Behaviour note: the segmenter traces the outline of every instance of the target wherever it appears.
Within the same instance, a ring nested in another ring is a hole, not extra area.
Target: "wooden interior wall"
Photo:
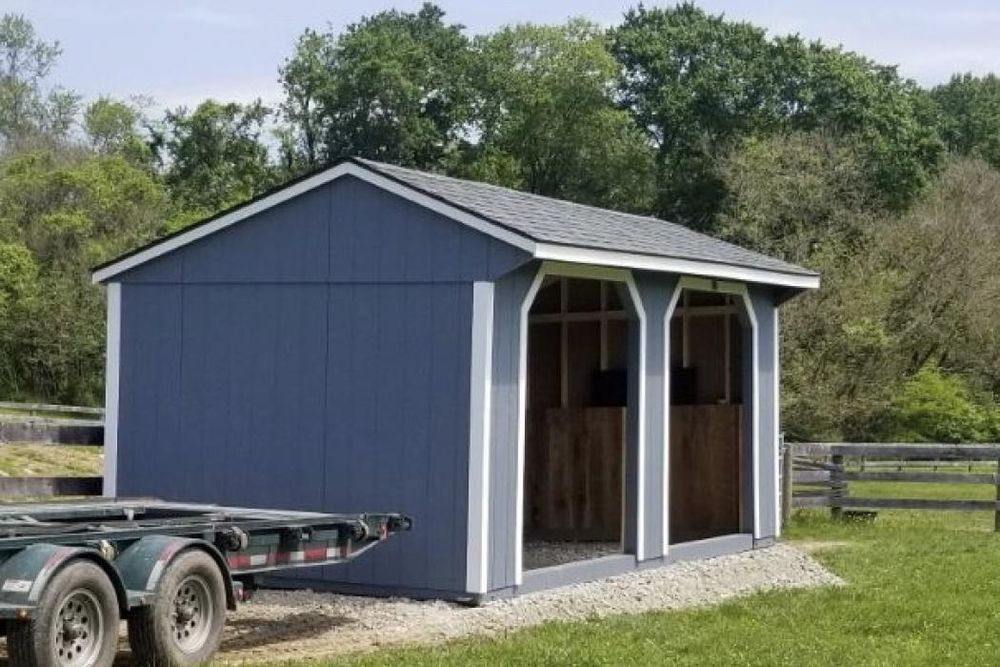
[[[601,371],[624,370],[628,364],[628,316],[616,285],[603,281],[548,277],[540,290],[529,314],[528,375],[528,413],[526,421],[525,501],[525,538],[582,541],[619,541],[622,535],[624,454],[626,450],[626,407],[594,407],[595,380]]]
[[[526,448],[525,487],[525,535],[527,539],[614,541],[621,539],[623,498],[623,458],[626,433],[626,408],[594,407],[590,408],[551,408],[532,412],[528,416],[527,442],[534,444]]]
[[[671,407],[670,421],[670,520],[670,543],[674,543],[740,532],[740,500],[742,496],[741,470],[742,430],[742,407],[737,405],[691,405]]]

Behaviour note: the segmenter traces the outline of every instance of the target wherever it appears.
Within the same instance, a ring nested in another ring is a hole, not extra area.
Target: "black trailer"
[[[334,564],[353,559],[393,533],[411,528],[409,517],[388,513],[349,515],[239,508],[151,501],[96,501],[88,502],[9,505],[0,507],[0,624],[7,637],[9,660],[13,666],[64,667],[110,667],[115,659],[120,619],[127,621],[128,637],[136,664],[178,667],[209,662],[220,642],[227,609],[234,609],[259,574],[277,570]]]

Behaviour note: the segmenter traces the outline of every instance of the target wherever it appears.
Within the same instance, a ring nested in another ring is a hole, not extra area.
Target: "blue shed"
[[[347,159],[94,269],[94,281],[108,286],[105,494],[337,512],[402,511],[414,517],[416,527],[348,566],[308,570],[275,583],[351,592],[478,600],[574,582],[675,560],[728,553],[770,544],[778,534],[778,305],[820,281],[809,271],[654,218],[625,214],[359,159]]]

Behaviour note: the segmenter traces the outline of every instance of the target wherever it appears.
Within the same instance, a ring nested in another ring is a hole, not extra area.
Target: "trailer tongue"
[[[131,648],[140,665],[185,666],[206,663],[218,648],[227,608],[233,610],[245,584],[256,574],[277,570],[335,564],[355,558],[394,533],[411,529],[410,518],[396,513],[370,513],[354,515],[239,508],[151,501],[107,501],[11,505],[0,508],[0,620],[6,632],[12,666],[110,667],[115,657],[119,619],[127,620]]]

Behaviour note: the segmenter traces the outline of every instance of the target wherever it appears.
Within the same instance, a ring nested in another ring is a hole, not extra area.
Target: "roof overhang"
[[[800,289],[817,289],[820,284],[820,276],[816,274],[795,274],[709,261],[641,254],[541,243],[536,245],[535,256],[540,259],[583,264],[600,265],[720,279],[749,283],[765,284]]]
[[[669,257],[539,242],[509,228],[383,174],[359,163],[347,159],[330,167],[179,232],[168,236],[95,268],[91,276],[94,283],[111,282],[116,276],[226,228],[311,190],[345,176],[351,176],[410,201],[522,250],[538,259],[571,263],[637,269],[773,285],[797,289],[814,289],[819,287],[820,275],[789,273],[702,260]]]

